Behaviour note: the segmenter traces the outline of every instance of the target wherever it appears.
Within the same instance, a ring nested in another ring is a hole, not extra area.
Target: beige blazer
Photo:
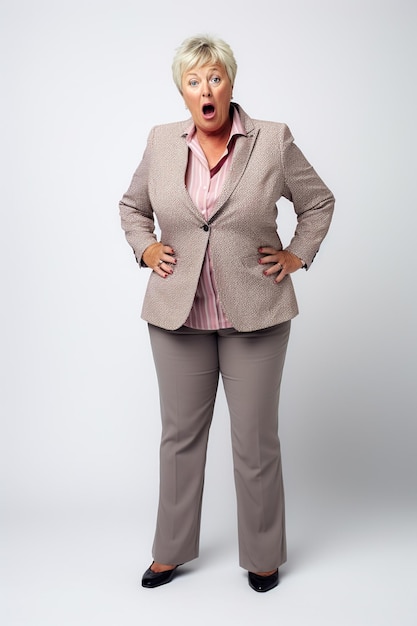
[[[177,261],[173,274],[164,279],[155,273],[151,273],[143,303],[142,318],[152,324],[170,330],[176,329],[184,324],[192,306],[207,246],[209,242],[217,287],[221,304],[228,319],[238,331],[253,331],[286,321],[297,315],[298,309],[291,279],[288,274],[279,285],[262,273],[263,267],[258,264],[260,245],[283,249],[277,230],[277,202],[282,195],[292,201],[298,219],[295,234],[287,248],[310,266],[329,228],[334,206],[334,197],[295,144],[286,124],[252,120],[237,104],[237,108],[247,135],[237,138],[230,171],[210,220],[206,222],[201,212],[193,203],[185,186],[185,175],[188,158],[186,132],[192,120],[158,126],[152,129],[143,158],[133,176],[132,182],[119,204],[122,227],[139,263],[146,248],[156,241],[154,217],[159,225],[162,243],[173,247]]]

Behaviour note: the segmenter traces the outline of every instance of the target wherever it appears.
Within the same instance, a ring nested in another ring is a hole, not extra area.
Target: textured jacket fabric
[[[236,330],[247,332],[269,327],[297,316],[298,308],[290,275],[276,285],[271,277],[263,276],[264,266],[259,265],[258,247],[265,246],[283,249],[277,230],[277,202],[282,195],[292,202],[297,216],[297,224],[294,236],[287,248],[310,266],[330,225],[334,206],[334,196],[297,147],[286,124],[251,119],[236,103],[247,135],[238,139],[235,146],[232,165],[226,182],[209,221],[205,221],[200,211],[193,203],[185,186],[185,175],[188,159],[186,136],[191,120],[153,127],[144,154],[128,189],[119,204],[122,227],[139,263],[146,248],[156,241],[154,217],[161,231],[160,241],[174,249],[177,262],[173,274],[164,279],[155,273],[151,273],[143,303],[142,318],[152,324],[172,331],[183,325],[191,310],[208,241],[220,300],[227,317]]]

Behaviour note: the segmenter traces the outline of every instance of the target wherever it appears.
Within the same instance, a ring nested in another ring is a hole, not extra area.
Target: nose
[[[203,86],[202,95],[206,97],[211,96],[211,92],[209,83],[210,82],[206,81]]]

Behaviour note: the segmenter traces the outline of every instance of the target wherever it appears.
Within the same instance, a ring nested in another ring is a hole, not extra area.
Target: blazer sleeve
[[[154,139],[154,129],[152,129],[149,135],[146,148],[141,161],[134,174],[129,187],[119,203],[119,210],[122,228],[140,266],[147,267],[142,261],[142,254],[148,246],[156,242],[154,214],[152,208],[148,190],[149,173],[151,162],[153,141]]]
[[[297,224],[293,238],[286,249],[303,260],[308,268],[311,264],[320,247],[322,242],[328,231],[333,214],[335,199],[332,193],[322,180],[294,142],[292,135],[288,127],[284,125],[282,152],[282,164],[285,180],[283,195],[292,202],[297,216]]]

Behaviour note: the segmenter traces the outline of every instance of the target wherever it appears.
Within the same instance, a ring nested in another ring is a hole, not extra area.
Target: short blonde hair
[[[204,35],[201,35],[188,38],[184,41],[177,50],[172,63],[172,70],[174,82],[182,95],[182,78],[183,74],[194,67],[204,65],[208,63],[220,63],[225,69],[233,87],[237,70],[237,64],[232,50],[228,44],[221,39],[212,36]]]

